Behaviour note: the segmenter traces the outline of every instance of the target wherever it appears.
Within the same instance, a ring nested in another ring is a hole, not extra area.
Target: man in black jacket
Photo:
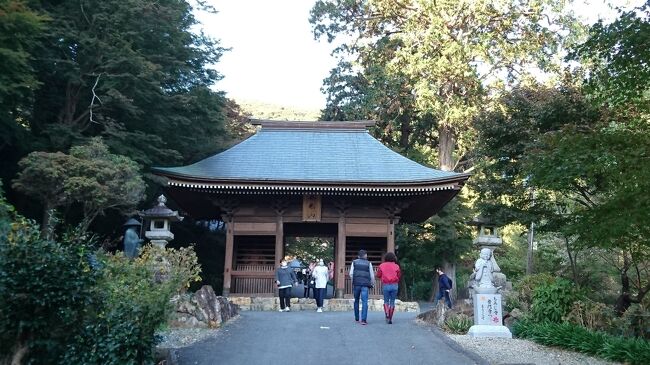
[[[450,291],[452,288],[452,283],[448,276],[443,272],[442,268],[437,268],[436,271],[438,275],[438,292],[435,298],[434,306],[436,306],[439,300],[444,297],[446,303],[449,308],[453,307],[452,306],[450,295]]]
[[[367,325],[368,297],[369,288],[373,288],[375,280],[372,265],[367,259],[367,252],[364,250],[360,250],[357,259],[352,262],[349,274],[352,280],[354,296],[354,312],[355,320],[359,323],[359,299],[361,299],[362,306],[361,317],[361,325]]]

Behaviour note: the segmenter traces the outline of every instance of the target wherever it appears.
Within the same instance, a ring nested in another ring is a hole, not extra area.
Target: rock
[[[514,323],[520,319],[523,316],[523,312],[517,308],[514,308],[513,310],[509,312],[504,314],[503,323],[506,327],[512,331]]]
[[[184,328],[218,328],[224,323],[238,315],[239,309],[238,305],[230,302],[227,298],[216,296],[211,286],[204,286],[194,294],[189,296],[185,295],[174,298],[172,302],[176,304],[176,311],[172,316],[170,322],[170,326]]]
[[[201,317],[196,317],[201,321],[207,323],[209,328],[216,328],[220,326],[222,322],[221,310],[221,306],[212,287],[208,285],[202,287],[196,292],[194,297],[198,305],[199,310],[197,314],[201,314]]]

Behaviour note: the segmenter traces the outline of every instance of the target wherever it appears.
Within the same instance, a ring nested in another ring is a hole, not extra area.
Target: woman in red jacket
[[[395,307],[395,302],[398,291],[398,282],[399,284],[401,274],[399,265],[396,263],[397,259],[395,254],[392,252],[387,252],[384,257],[384,261],[381,265],[380,263],[376,277],[381,278],[384,298],[384,309],[387,323],[392,325],[392,319]]]

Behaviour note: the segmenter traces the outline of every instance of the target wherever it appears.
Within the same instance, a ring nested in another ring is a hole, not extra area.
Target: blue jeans
[[[394,284],[384,284],[383,287],[384,304],[386,304],[391,307],[395,307],[395,301],[397,296],[398,290],[398,284],[396,283]]]
[[[438,301],[442,298],[444,297],[446,303],[448,307],[448,308],[452,308],[451,300],[450,299],[449,292],[445,291],[439,291],[435,298],[434,305],[434,307],[437,306]]]
[[[368,294],[369,288],[365,286],[354,286],[354,312],[355,320],[359,320],[359,299],[361,298],[362,305],[361,320],[366,321],[367,320],[368,304]]]
[[[314,291],[315,300],[316,298],[317,307],[322,308],[323,306],[323,301],[326,294],[326,288],[314,288],[315,292]]]

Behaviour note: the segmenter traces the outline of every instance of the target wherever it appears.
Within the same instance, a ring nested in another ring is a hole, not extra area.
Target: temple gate
[[[401,222],[421,222],[435,214],[458,193],[469,175],[437,170],[419,164],[404,157],[384,146],[366,131],[374,122],[296,122],[254,121],[261,127],[256,134],[225,151],[188,166],[154,169],[155,173],[168,179],[167,194],[195,219],[222,219],[226,224],[226,245],[223,295],[270,296],[275,294],[274,271],[285,252],[285,234],[335,237],[335,297],[350,296],[352,291],[348,270],[359,249],[365,249],[374,268],[378,266],[385,251],[395,251],[395,225]],[[381,295],[381,285],[375,285],[371,295]]]

